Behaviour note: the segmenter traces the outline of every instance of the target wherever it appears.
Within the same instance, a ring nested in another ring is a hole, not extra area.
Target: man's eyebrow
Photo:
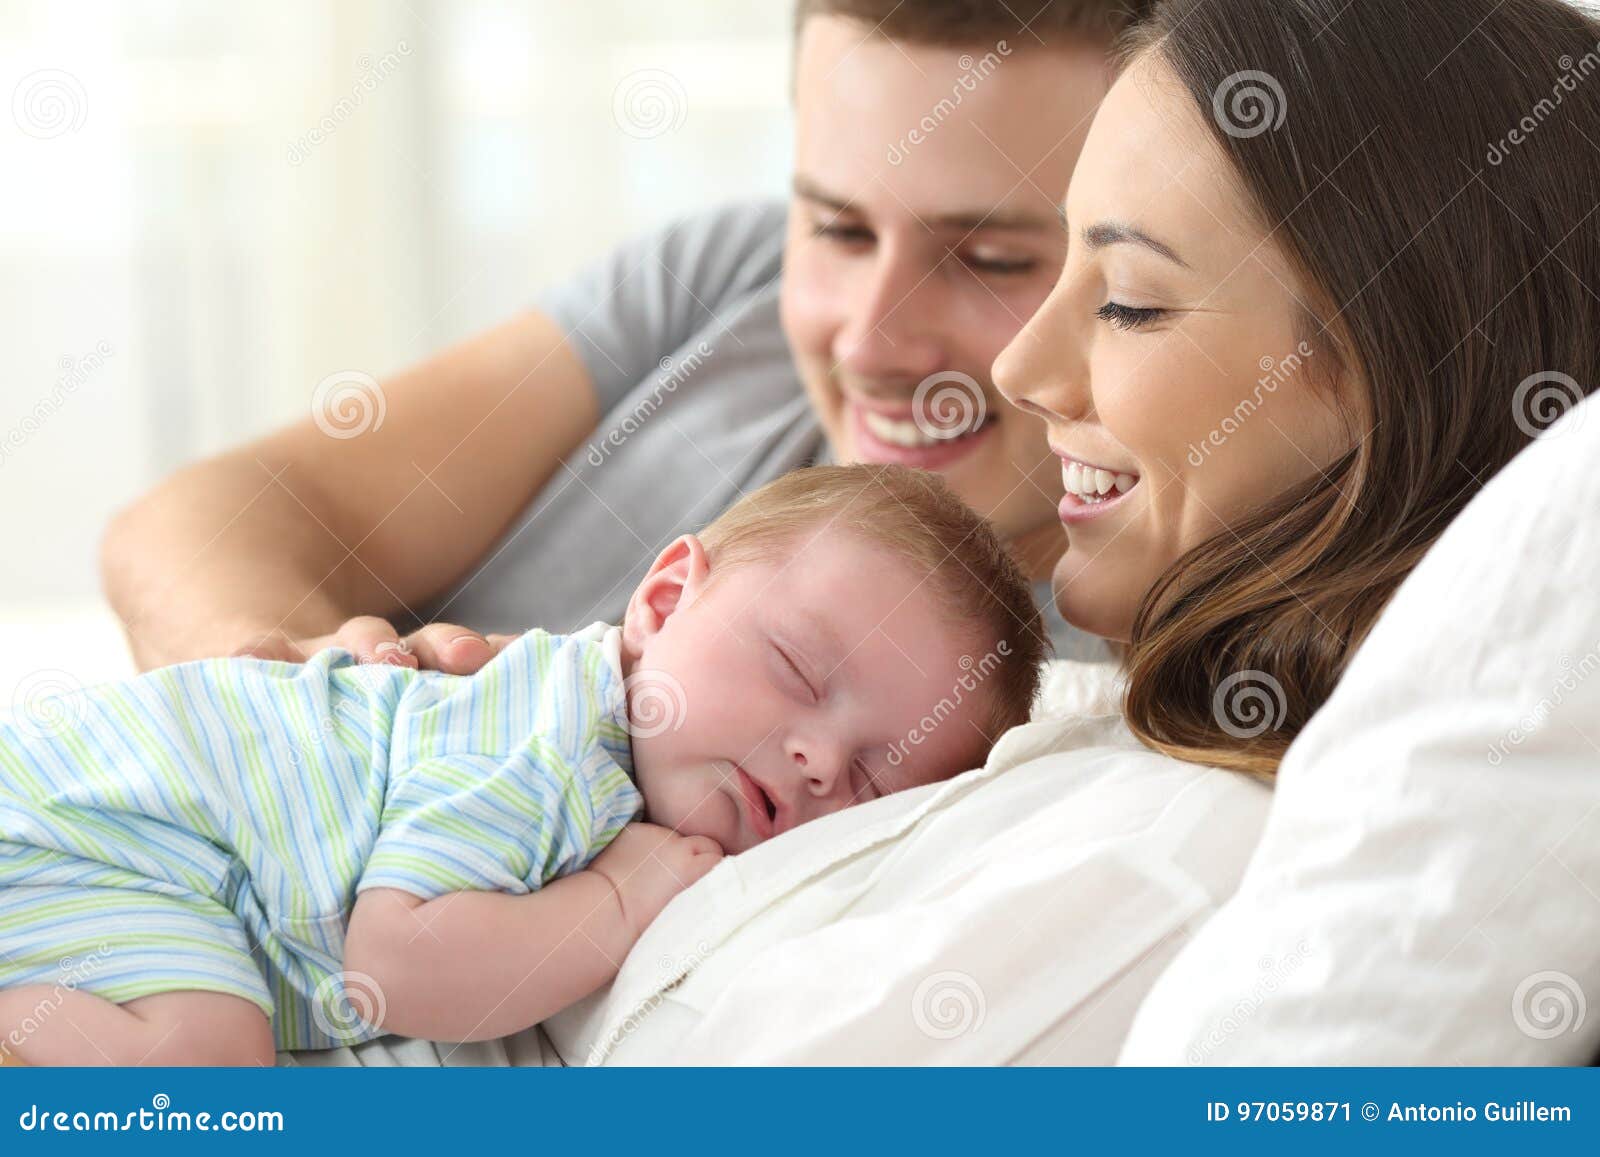
[[[956,210],[918,219],[925,228],[972,232],[980,229],[987,230],[1035,231],[1053,230],[1058,227],[1058,219],[1054,213],[1036,213],[1025,210],[994,207]],[[836,213],[858,211],[850,200],[825,189],[814,181],[802,175],[796,175],[792,183],[793,192],[798,197],[818,204]]]
[[[1135,244],[1145,247],[1184,268],[1189,268],[1186,262],[1170,247],[1138,229],[1120,222],[1102,222],[1083,229],[1081,238],[1091,251],[1118,244]]]

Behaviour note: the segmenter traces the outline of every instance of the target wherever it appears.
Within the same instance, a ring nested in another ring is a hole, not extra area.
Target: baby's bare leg
[[[30,1065],[273,1065],[275,1053],[270,1021],[255,1004],[236,996],[202,991],[182,991],[142,997],[120,1006],[84,991],[43,984],[31,984],[0,991],[0,1058]]]

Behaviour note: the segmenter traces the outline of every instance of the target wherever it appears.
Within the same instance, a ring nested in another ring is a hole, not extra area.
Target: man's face
[[[782,291],[783,324],[804,384],[840,462],[895,462],[938,471],[971,506],[989,517],[1034,575],[1046,575],[1064,543],[1056,511],[1063,484],[1040,423],[1011,409],[993,387],[989,367],[1051,290],[1066,250],[1057,209],[1095,110],[1112,80],[1103,45],[1089,42],[1046,48],[1032,38],[955,49],[893,42],[846,18],[818,15],[803,26],[796,67],[796,163]]]

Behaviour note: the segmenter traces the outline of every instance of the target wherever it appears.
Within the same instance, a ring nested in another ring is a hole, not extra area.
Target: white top
[[[1112,1063],[1140,1000],[1179,946],[1232,893],[1264,823],[1270,791],[1250,778],[1170,760],[1137,744],[1120,717],[1114,667],[1060,661],[1051,665],[1043,707],[1033,722],[1003,736],[985,767],[943,784],[901,793],[818,820],[726,861],[672,904],[645,933],[610,988],[546,1023],[545,1030],[568,1063]]]

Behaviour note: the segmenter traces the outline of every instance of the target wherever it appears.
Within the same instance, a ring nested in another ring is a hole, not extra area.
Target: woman
[[[994,367],[997,384],[1014,404],[1045,419],[1057,454],[1139,481],[1114,502],[1063,501],[1068,547],[1054,574],[1057,604],[1069,622],[1126,645],[1128,723],[1148,743],[1180,758],[1270,775],[1293,736],[1326,697],[1388,597],[1462,505],[1537,432],[1600,380],[1600,101],[1562,98],[1600,65],[1595,23],[1557,0],[1419,0],[1401,5],[1337,0],[1172,0],[1131,39],[1132,62],[1100,111],[1064,204],[1072,247],[1058,287]],[[1283,725],[1247,737],[1212,708],[1217,688],[1244,670],[1283,690]]]
[[[1269,781],[1290,741],[1324,700],[1394,589],[1457,511],[1538,431],[1600,379],[1600,103],[1551,96],[1600,66],[1600,26],[1554,0],[1169,0],[1131,42],[1129,64],[1097,114],[1064,203],[1071,244],[1058,286],[994,367],[996,383],[1017,406],[1042,418],[1065,465],[1067,550],[1055,572],[1056,601],[1067,620],[1123,646],[1126,698],[1092,686],[1092,664],[1058,672],[1055,702],[1076,717],[1038,721],[1007,736],[988,767],[934,793],[891,798],[791,845],[740,857],[740,871],[709,876],[641,942],[600,1015],[594,1057],[615,1061],[1111,1062],[1138,1002],[1170,956],[1232,891],[1260,831]],[[1265,717],[1235,713],[1241,676],[1267,692]],[[675,965],[651,984],[652,961]]]

